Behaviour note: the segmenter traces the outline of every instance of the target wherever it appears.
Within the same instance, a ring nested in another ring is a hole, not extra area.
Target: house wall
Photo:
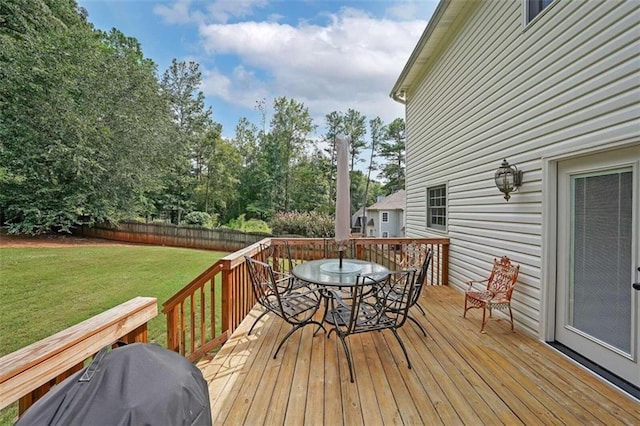
[[[450,284],[462,290],[469,279],[487,278],[492,259],[506,254],[522,267],[512,304],[518,329],[542,336],[543,280],[543,253],[551,247],[543,247],[543,202],[553,202],[552,195],[543,193],[546,176],[554,174],[546,169],[555,165],[550,159],[566,158],[588,151],[638,143],[640,139],[639,97],[640,65],[638,45],[640,15],[638,1],[556,1],[525,27],[522,1],[487,1],[472,7],[459,31],[444,43],[439,55],[432,59],[422,78],[407,95],[406,115],[407,127],[407,199],[406,222],[408,237],[448,236],[450,240]],[[446,232],[435,232],[426,228],[426,187],[446,183],[448,190],[448,226]],[[524,183],[508,203],[494,186],[493,175],[504,157],[524,171]]]
[[[374,226],[368,226],[367,230],[368,236],[382,237],[384,232],[388,233],[387,237],[403,237],[401,230],[403,223],[403,212],[400,210],[369,210],[368,213],[371,218],[373,218]],[[388,212],[388,222],[382,222],[383,212]]]

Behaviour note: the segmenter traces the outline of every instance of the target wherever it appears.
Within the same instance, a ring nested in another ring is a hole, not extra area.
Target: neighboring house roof
[[[360,222],[363,215],[363,208],[359,208],[352,216],[352,227],[356,227],[357,228],[362,226]]]
[[[429,22],[393,88],[390,94],[391,97],[398,102],[405,103],[407,98],[407,93],[415,81],[424,75],[424,67],[433,63],[432,59],[442,51],[448,37],[452,38],[452,33],[451,29],[459,26],[458,18],[465,15],[476,6],[477,1],[461,0],[440,0],[440,1]]]
[[[368,207],[367,210],[404,210],[406,206],[406,194],[405,190],[399,190]]]

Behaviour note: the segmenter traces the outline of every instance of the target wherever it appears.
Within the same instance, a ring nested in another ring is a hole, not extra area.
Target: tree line
[[[222,138],[222,126],[214,121],[200,88],[201,76],[198,63],[174,61],[160,76],[155,63],[144,55],[139,42],[116,29],[106,32],[95,29],[75,0],[12,0],[0,3],[0,189],[0,217],[11,233],[37,234],[53,230],[70,232],[74,227],[135,217],[168,219],[179,225],[190,212],[205,212],[224,224],[238,217],[270,220],[279,212],[299,211],[332,214],[335,196],[335,139],[341,133],[351,137],[351,172],[352,212],[373,202],[378,195],[386,195],[404,187],[404,122],[400,117],[387,125],[378,117],[369,120],[357,110],[334,111],[326,115],[323,135],[316,137],[317,127],[304,104],[288,97],[277,97],[269,108],[265,99],[256,103],[261,123],[253,123],[244,117],[239,120],[232,139]],[[372,178],[379,172],[384,184]]]

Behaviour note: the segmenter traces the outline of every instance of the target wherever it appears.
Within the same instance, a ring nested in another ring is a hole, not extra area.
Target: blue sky
[[[116,28],[140,41],[145,56],[154,60],[161,75],[173,59],[198,62],[203,75],[202,89],[213,112],[213,119],[223,125],[223,137],[233,137],[236,124],[242,116],[259,125],[259,117],[255,108],[257,100],[266,99],[268,120],[274,97],[287,96],[305,104],[322,134],[325,115],[333,111],[345,112],[350,108],[358,110],[369,119],[380,116],[386,124],[398,117],[404,117],[404,107],[388,97],[392,87],[416,44],[437,4],[437,0],[366,0],[354,1],[322,0],[227,0],[205,1],[190,0],[166,1],[142,0],[78,0],[78,4],[89,12],[89,21],[102,30]]]

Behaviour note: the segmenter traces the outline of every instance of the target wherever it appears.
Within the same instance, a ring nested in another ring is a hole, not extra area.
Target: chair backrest
[[[291,273],[295,266],[297,266],[301,261],[298,260],[293,258],[293,255],[291,246],[287,240],[285,240],[285,252],[287,260],[288,269],[288,273]]]
[[[506,299],[510,300],[519,272],[519,265],[514,265],[507,256],[504,256],[500,259],[494,259],[494,263],[492,271],[487,284],[487,290],[488,290],[494,293],[503,295]]]
[[[411,242],[405,246],[402,252],[397,260],[397,262],[399,269],[407,269],[414,268],[419,269],[423,264],[427,255],[430,251],[427,245],[423,243],[419,243]]]
[[[248,269],[254,295],[259,303],[268,309],[272,309],[272,303],[270,303],[270,298],[276,298],[279,302],[279,296],[275,282],[274,274],[271,266],[264,262],[245,256],[246,264]]]
[[[433,254],[432,250],[429,248],[426,253],[426,255],[422,264],[415,277],[414,288],[411,301],[410,302],[410,307],[416,304],[421,293],[423,287],[426,281],[429,266],[431,262]]]
[[[289,274],[295,265],[296,264],[292,261],[290,248],[286,240],[284,246],[280,244],[272,244],[274,243],[265,244],[261,243],[259,246],[259,251],[256,259],[259,261],[270,265],[273,271],[280,273],[285,272]]]
[[[414,291],[415,269],[390,272],[383,281],[378,281],[379,275],[359,275],[352,294],[353,300],[351,307],[351,315],[347,333],[357,333],[388,328],[397,328],[403,325],[406,320],[412,296]]]

